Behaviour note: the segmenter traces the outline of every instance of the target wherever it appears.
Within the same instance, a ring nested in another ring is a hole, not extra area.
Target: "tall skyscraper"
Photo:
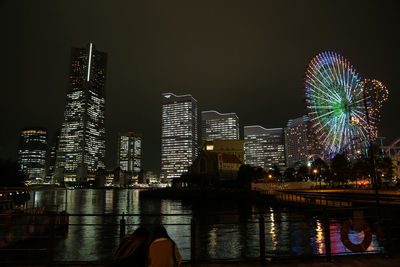
[[[139,173],[141,170],[142,148],[142,136],[133,132],[127,132],[125,133],[120,133],[118,143],[118,165],[123,171],[131,173]]]
[[[288,167],[292,167],[296,164],[294,163],[305,164],[308,157],[314,155],[321,155],[321,150],[317,139],[312,131],[311,124],[307,115],[303,115],[305,116],[290,120],[289,120],[285,129],[285,135],[286,157]]]
[[[285,167],[286,164],[285,155],[284,136],[282,128],[275,128],[267,129],[263,127],[258,125],[252,126],[245,126],[244,131],[245,163],[254,166],[259,166],[265,168],[271,168],[275,165],[279,167]]]
[[[197,155],[198,151],[198,122],[197,101],[190,95],[184,95],[178,96],[171,93],[164,93],[162,96],[162,126],[161,149],[161,178],[171,179],[180,177],[180,175],[188,171],[188,169]]]
[[[99,168],[104,168],[105,148],[105,88],[106,74],[107,54],[96,50],[93,43],[89,43],[85,48],[72,48],[71,65],[64,116],[57,155],[57,168],[62,170],[65,181],[78,182],[86,182],[88,174],[93,173]]]
[[[20,138],[18,153],[18,162],[22,171],[26,174],[31,182],[41,182],[45,177],[46,156],[47,146],[47,130],[43,128],[30,127],[32,128],[25,128],[21,131]]]
[[[52,139],[49,143],[47,154],[46,171],[46,178],[48,179],[52,179],[55,172],[57,155],[57,151],[59,143],[61,129],[57,129]]]
[[[224,113],[222,114],[216,111],[201,111],[202,138],[203,144],[205,141],[222,140],[236,140],[240,138],[239,125],[239,120],[238,116],[234,113]]]

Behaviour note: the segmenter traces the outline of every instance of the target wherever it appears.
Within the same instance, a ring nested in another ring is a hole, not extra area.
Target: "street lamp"
[[[317,169],[313,169],[313,172],[315,176],[315,179],[317,179],[317,175],[318,171]],[[321,187],[321,180],[320,182],[320,189]]]

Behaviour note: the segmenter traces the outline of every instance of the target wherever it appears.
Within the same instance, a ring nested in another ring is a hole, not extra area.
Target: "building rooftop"
[[[169,93],[163,93],[162,96],[162,102],[165,103],[169,103],[175,101],[192,101],[197,102],[197,101],[193,96],[189,94],[181,95],[176,95],[173,93]]]

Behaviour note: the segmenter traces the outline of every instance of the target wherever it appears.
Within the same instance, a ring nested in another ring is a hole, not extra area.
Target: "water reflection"
[[[277,244],[275,225],[274,213],[272,207],[270,209],[270,230],[269,232],[271,235],[272,251],[276,251],[277,246],[278,242]]]
[[[325,244],[323,228],[321,221],[314,217],[285,210],[265,204],[253,204],[230,201],[195,201],[140,199],[138,190],[94,190],[68,190],[67,199],[67,211],[71,214],[132,214],[126,217],[126,233],[132,233],[140,224],[151,230],[158,224],[164,224],[169,234],[176,242],[185,261],[190,259],[190,224],[192,218],[196,223],[196,258],[201,259],[238,259],[257,258],[259,254],[259,233],[258,216],[253,213],[260,212],[265,213],[266,256],[308,255],[325,253]],[[67,236],[58,241],[56,251],[56,260],[83,261],[106,261],[111,259],[113,251],[119,243],[119,223],[122,217],[112,216],[72,216],[70,220],[71,225]],[[36,206],[46,206],[50,204],[50,208],[62,210],[65,206],[65,192],[61,191],[36,192]],[[340,241],[340,222],[332,220],[331,229],[332,253],[343,253],[348,251]],[[356,242],[361,241],[362,233],[350,232],[350,239]],[[375,236],[368,251],[379,249]],[[158,214],[179,214],[179,216],[162,216]]]
[[[316,223],[316,227],[315,231],[316,233],[315,242],[317,250],[316,253],[319,254],[324,254],[325,252],[325,242],[323,230],[321,222],[317,218]]]

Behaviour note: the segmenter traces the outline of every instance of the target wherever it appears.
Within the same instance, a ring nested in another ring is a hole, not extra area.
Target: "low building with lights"
[[[234,179],[237,177],[237,173],[242,163],[235,155],[231,154],[219,153],[206,150],[202,150],[192,165],[190,169],[190,174],[196,176],[201,176],[206,177],[211,180],[221,180]]]
[[[213,141],[208,141],[204,142],[202,150],[216,153],[232,155],[236,156],[242,164],[244,161],[244,144],[243,140],[215,140]]]

